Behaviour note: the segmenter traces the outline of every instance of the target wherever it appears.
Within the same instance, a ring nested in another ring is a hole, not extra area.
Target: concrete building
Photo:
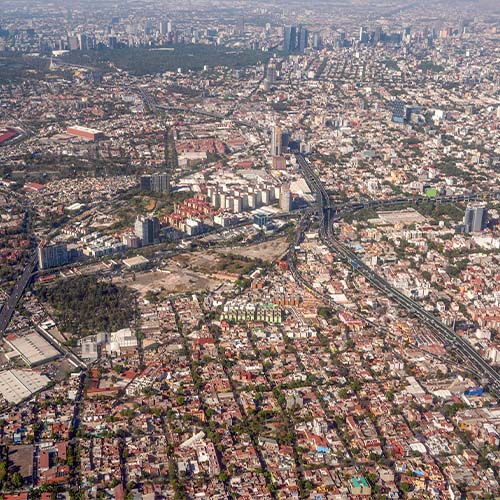
[[[271,155],[274,156],[280,156],[282,153],[282,135],[281,128],[276,126],[272,128],[271,145]]]
[[[48,342],[38,333],[35,332],[24,336],[10,336],[5,339],[6,343],[17,353],[28,366],[34,366],[48,362],[57,358],[60,356],[60,352]]]
[[[38,247],[38,264],[40,269],[44,270],[49,268],[62,266],[69,263],[69,257],[67,248],[67,244],[57,244],[55,245],[49,245],[42,247]]]
[[[486,227],[487,219],[487,204],[470,204],[466,209],[464,217],[464,225],[466,233],[479,232]]]
[[[74,125],[74,126],[67,128],[67,134],[77,137],[89,140],[94,141],[104,138],[104,134],[102,131],[78,125]]]
[[[152,216],[151,218],[138,216],[135,222],[134,231],[135,229],[135,234],[141,241],[142,246],[150,245],[155,243],[155,242],[159,241],[159,229],[160,227],[158,218]]]
[[[16,369],[0,372],[0,394],[9,404],[17,404],[31,396],[48,385],[50,381],[50,379],[44,375],[31,370],[20,370]]]
[[[290,185],[288,184],[284,184],[281,186],[280,193],[280,208],[283,212],[287,212],[291,211],[292,207],[292,199],[290,189]]]

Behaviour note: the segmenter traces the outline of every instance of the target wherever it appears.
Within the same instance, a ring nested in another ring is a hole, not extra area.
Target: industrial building
[[[28,366],[36,366],[53,360],[60,356],[60,352],[44,339],[40,334],[34,332],[24,336],[10,335],[5,338],[5,342],[19,355]]]
[[[15,369],[0,372],[0,394],[4,400],[11,404],[17,404],[28,398],[48,385],[50,381],[50,379],[44,375],[30,370],[24,370]]]
[[[73,125],[75,126],[68,127],[66,132],[70,135],[76,137],[82,138],[87,140],[96,141],[104,138],[104,133],[99,130],[77,125]]]

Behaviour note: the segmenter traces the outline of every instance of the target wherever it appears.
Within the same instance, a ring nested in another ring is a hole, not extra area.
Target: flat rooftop
[[[149,261],[146,257],[140,255],[126,259],[123,260],[123,264],[129,268],[141,266],[146,264],[150,262]]]
[[[42,389],[49,384],[50,380],[49,378],[35,371],[14,369],[0,372],[0,395],[9,403],[16,404],[29,397],[36,392]]]
[[[60,356],[60,352],[44,339],[40,334],[34,332],[24,336],[10,336],[6,338],[7,344],[18,353],[29,366],[32,366],[44,363],[52,360]]]
[[[74,125],[67,128],[68,131],[78,131],[93,134],[102,134],[103,132],[99,130],[90,128],[88,127],[78,125]]]

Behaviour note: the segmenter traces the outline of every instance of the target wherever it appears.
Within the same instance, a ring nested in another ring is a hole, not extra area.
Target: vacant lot
[[[280,238],[274,240],[243,247],[227,247],[220,249],[221,253],[236,255],[253,259],[260,259],[267,262],[272,262],[278,258],[287,250],[288,246],[286,238]]]
[[[121,284],[125,284],[129,287],[139,292],[144,297],[148,291],[163,291],[168,294],[190,292],[199,292],[211,289],[217,287],[221,281],[210,277],[202,273],[196,272],[186,268],[184,269],[174,264],[162,271],[138,273],[135,275],[135,279],[130,278],[125,281],[121,280]]]

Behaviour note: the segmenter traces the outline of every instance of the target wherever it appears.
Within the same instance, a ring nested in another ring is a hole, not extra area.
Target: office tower
[[[303,54],[305,50],[308,46],[308,39],[309,35],[307,29],[301,26],[299,28],[297,39],[297,48],[299,52],[299,53]]]
[[[116,49],[118,44],[117,37],[115,36],[110,36],[108,40],[108,45],[110,49]]]
[[[393,104],[392,121],[398,123],[403,123],[407,121],[408,115],[408,111],[406,106],[404,102],[400,100],[395,100]]]
[[[466,233],[479,232],[486,227],[487,219],[487,208],[486,204],[477,203],[479,204],[471,204],[467,206],[464,217],[464,225]]]
[[[359,42],[364,44],[368,43],[369,37],[368,32],[366,27],[362,27],[360,28],[359,37]]]
[[[245,30],[245,20],[244,16],[241,16],[238,20],[238,24],[237,29],[238,33],[243,34]]]
[[[271,155],[274,156],[280,156],[282,153],[282,137],[281,130],[279,127],[275,126],[272,130],[271,145]]]
[[[288,147],[290,142],[290,136],[289,132],[285,130],[286,131],[282,131],[281,136],[281,141],[282,151],[287,150]]]
[[[159,193],[166,193],[170,191],[169,175],[166,173],[156,173],[151,176],[151,191]]]
[[[320,49],[322,44],[321,37],[319,33],[315,33],[313,34],[312,45],[314,49]]]
[[[170,189],[169,175],[166,173],[155,173],[151,175],[142,175],[140,179],[140,189],[143,191],[150,191],[158,193],[168,193]]]
[[[159,231],[160,227],[158,218],[154,217],[146,217],[138,216],[135,222],[134,231],[135,234],[141,241],[142,246],[150,245],[154,243],[159,240]]]
[[[88,44],[87,35],[84,33],[82,33],[77,35],[78,41],[78,43],[80,50],[87,50],[88,48]]]
[[[284,26],[284,35],[283,48],[284,52],[289,53],[296,51],[297,34],[297,30],[295,26]]]
[[[279,198],[280,209],[284,212],[288,212],[291,210],[292,206],[292,201],[289,184],[284,184],[281,186],[280,193],[280,200]]]
[[[142,175],[140,178],[140,189],[147,192],[152,190],[151,175]]]
[[[54,245],[49,245],[42,247],[38,247],[38,264],[40,269],[44,270],[49,268],[62,266],[68,264],[69,260],[67,248],[67,244],[56,244]]]
[[[381,41],[383,35],[382,30],[380,26],[377,26],[375,29],[373,37],[373,43],[375,44]]]
[[[173,31],[173,24],[171,20],[169,20],[167,24],[167,31],[168,33],[172,33]]]
[[[160,21],[159,25],[159,29],[160,35],[166,35],[168,31],[168,26],[166,21]]]

